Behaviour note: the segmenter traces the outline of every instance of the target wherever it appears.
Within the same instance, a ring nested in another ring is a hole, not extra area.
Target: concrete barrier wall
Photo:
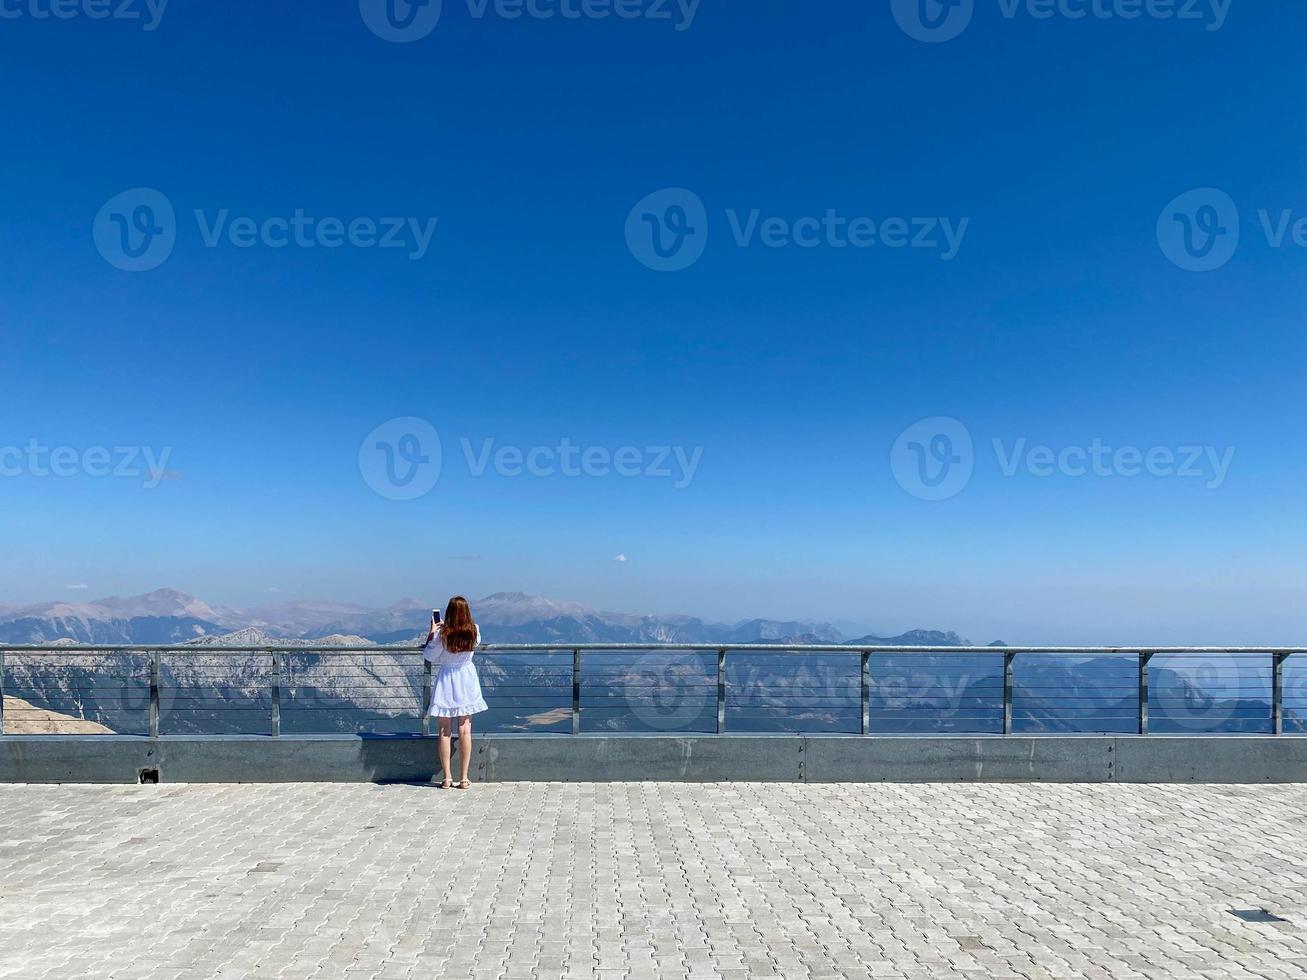
[[[1220,783],[1307,782],[1307,737],[1147,736],[1036,737],[747,735],[565,736],[488,735],[475,737],[472,777],[475,781],[646,781],[919,782],[970,781],[1135,782],[1201,782]],[[136,736],[0,736],[0,782],[139,782],[142,771],[157,772],[160,782],[426,781],[439,769],[436,739],[402,736],[234,736],[149,738]]]

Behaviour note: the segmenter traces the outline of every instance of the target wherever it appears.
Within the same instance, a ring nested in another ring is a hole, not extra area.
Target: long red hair
[[[472,616],[468,602],[463,596],[455,596],[449,600],[446,611],[441,636],[443,646],[448,652],[455,653],[471,652],[475,648],[477,636],[477,628]]]

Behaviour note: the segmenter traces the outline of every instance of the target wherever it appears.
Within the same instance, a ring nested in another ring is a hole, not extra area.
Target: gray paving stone
[[[0,786],[0,978],[136,980],[473,977],[526,978],[882,978],[1264,980],[1307,979],[1307,863],[1301,856],[1307,786],[1210,787],[1177,785],[647,784],[496,784],[456,794],[415,786],[312,785]],[[1279,924],[1242,923],[1228,909],[1264,907],[1289,920]]]

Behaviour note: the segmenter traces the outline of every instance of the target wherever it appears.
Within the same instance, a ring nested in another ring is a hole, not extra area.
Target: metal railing
[[[1150,667],[1160,657],[1193,658],[1204,670],[1221,668],[1220,659],[1266,658],[1264,664],[1253,664],[1253,674],[1265,673],[1267,734],[1284,735],[1286,722],[1285,672],[1291,658],[1307,653],[1307,647],[965,647],[745,644],[723,644],[557,643],[553,644],[488,644],[478,648],[478,655],[489,659],[498,654],[533,654],[570,663],[570,733],[582,734],[583,698],[583,657],[619,654],[690,655],[708,659],[702,687],[715,690],[715,730],[719,735],[728,731],[728,707],[732,707],[728,660],[763,655],[804,658],[850,656],[852,669],[844,679],[857,695],[841,695],[840,707],[859,708],[858,732],[872,735],[880,715],[891,713],[884,706],[896,698],[886,693],[877,669],[900,658],[980,658],[993,669],[974,683],[976,691],[1002,691],[991,704],[988,694],[958,696],[961,700],[985,700],[985,707],[998,709],[993,734],[1014,734],[1014,707],[1019,701],[1015,676],[1019,659],[1043,657],[1117,658],[1107,665],[1129,661],[1129,685],[1120,673],[1108,694],[1084,697],[1108,702],[1121,712],[1124,701],[1133,700],[1130,732],[1141,735],[1150,734],[1150,704],[1160,703],[1157,690],[1150,691]],[[5,734],[6,675],[14,672],[14,655],[61,658],[125,654],[147,658],[147,727],[150,738],[161,736],[161,694],[165,657],[225,659],[267,657],[267,720],[271,737],[282,735],[283,696],[287,689],[286,658],[296,654],[330,658],[379,654],[417,665],[422,653],[411,646],[288,646],[127,645],[8,645],[0,648],[0,735]],[[430,734],[430,720],[424,709],[430,701],[434,671],[432,663],[422,660],[421,697],[409,693],[385,696],[389,700],[411,700],[421,720],[421,734]],[[1307,657],[1303,658],[1303,728],[1307,732]],[[1243,704],[1243,679],[1236,678],[1238,685],[1228,702]],[[1257,713],[1258,697],[1237,711]],[[1187,689],[1168,698],[1190,697]],[[715,656],[715,679],[710,669]],[[896,700],[912,701],[911,695]]]

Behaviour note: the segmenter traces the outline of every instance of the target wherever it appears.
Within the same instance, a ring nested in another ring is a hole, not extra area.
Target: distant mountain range
[[[281,715],[284,732],[409,732],[418,730],[424,676],[414,643],[426,631],[428,605],[409,598],[382,609],[325,601],[291,601],[244,611],[212,605],[173,589],[140,596],[0,608],[0,644],[145,644],[182,642],[204,646],[404,644],[407,648],[337,654],[289,653],[282,658]],[[728,646],[752,642],[843,643],[861,646],[970,646],[957,633],[916,630],[893,637],[847,637],[828,623],[751,619],[727,626],[691,617],[621,614],[520,593],[496,593],[472,604],[489,641],[548,643],[686,642]],[[131,651],[68,655],[14,654],[5,658],[6,727],[12,730],[144,732],[148,723],[148,656]],[[877,733],[997,732],[1003,717],[1003,657],[980,652],[942,656],[889,653],[874,658],[868,677],[870,723]],[[860,726],[858,659],[848,654],[816,652],[795,658],[740,654],[727,665],[728,729],[743,731],[858,731]],[[718,666],[715,654],[608,653],[587,663],[581,694],[586,730],[716,730],[716,707],[705,693],[716,685]],[[1137,722],[1137,659],[1128,655],[1058,657],[1038,654],[1016,659],[1013,678],[1013,722],[1016,732],[1132,732]],[[1150,672],[1150,723],[1154,732],[1266,731],[1270,723],[1270,662],[1268,657],[1231,657],[1212,665],[1179,656],[1157,658]],[[168,734],[267,732],[270,714],[271,658],[265,653],[215,653],[164,656],[160,668],[161,725]],[[492,710],[481,722],[487,731],[570,731],[572,682],[547,653],[496,653],[479,659],[479,672]],[[1295,733],[1307,730],[1296,706],[1284,723]]]
[[[259,606],[248,610],[212,605],[181,591],[162,589],[142,595],[99,599],[81,603],[61,601],[23,606],[0,606],[0,643],[27,644],[60,641],[114,644],[164,644],[194,642],[244,644],[325,639],[334,643],[407,643],[426,631],[431,606],[410,597],[380,609],[348,603],[318,600],[297,600]],[[589,642],[701,642],[731,644],[762,642],[821,644],[846,642],[870,645],[970,645],[956,633],[916,629],[894,637],[863,636],[851,639],[827,622],[750,619],[731,624],[712,623],[691,616],[626,614],[599,611],[575,602],[555,600],[519,592],[501,592],[473,602],[473,610],[489,641],[510,643]]]

